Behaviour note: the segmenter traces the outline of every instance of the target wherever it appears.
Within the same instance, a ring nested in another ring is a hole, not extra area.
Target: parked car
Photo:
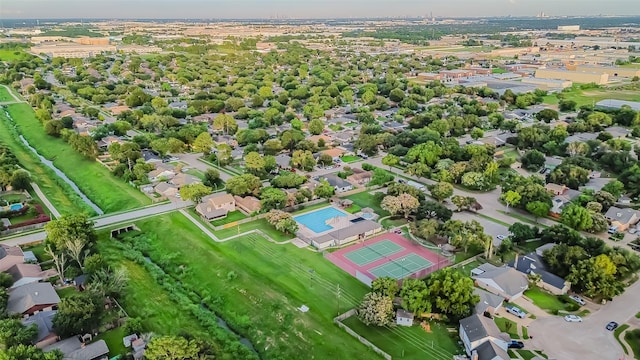
[[[582,322],[582,318],[580,316],[574,315],[567,315],[564,317],[565,321],[570,322]]]
[[[608,230],[607,232],[610,234],[615,234],[617,231],[617,227],[613,226],[611,226]]]
[[[504,235],[498,235],[495,237],[499,240],[503,240],[506,239],[506,236]]]
[[[637,232],[637,228],[631,228],[627,231],[631,234],[635,234]]]
[[[524,343],[522,341],[512,340],[508,343],[508,348],[521,349],[524,347]]]
[[[610,331],[611,331],[615,330],[618,326],[618,323],[614,321],[610,321],[606,326],[606,329]]]
[[[586,304],[585,300],[580,297],[576,295],[570,295],[569,298],[582,306],[584,306]]]
[[[526,313],[519,308],[514,306],[509,306],[511,307],[506,307],[506,311],[520,318],[524,318],[526,317]]]

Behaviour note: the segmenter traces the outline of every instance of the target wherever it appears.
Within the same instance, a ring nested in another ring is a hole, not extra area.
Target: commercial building
[[[640,76],[640,69],[629,68],[604,66],[584,65],[576,65],[575,67],[576,71],[583,72],[595,72],[593,73],[603,72],[609,75],[610,78],[619,77],[629,77]]]
[[[580,30],[580,26],[578,25],[561,25],[557,26],[557,28],[558,31],[578,31]]]
[[[594,83],[600,85],[608,83],[609,75],[604,72],[586,72],[570,71],[562,69],[541,69],[536,70],[534,78],[545,79],[569,80],[575,83]]]

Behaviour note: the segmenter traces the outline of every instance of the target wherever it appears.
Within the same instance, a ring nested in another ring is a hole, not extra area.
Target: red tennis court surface
[[[373,280],[379,277],[388,276],[399,280],[407,277],[422,278],[433,272],[450,265],[450,260],[408,240],[402,236],[394,233],[387,233],[368,240],[331,253],[325,253],[325,257],[334,264],[369,286]]]

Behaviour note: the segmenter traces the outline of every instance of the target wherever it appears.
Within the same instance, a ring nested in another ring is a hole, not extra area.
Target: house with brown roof
[[[21,248],[17,246],[10,246],[2,244],[0,246],[0,272],[4,272],[16,264],[20,264],[24,263],[24,254]]]
[[[22,263],[14,265],[7,270],[7,273],[11,275],[15,283],[10,288],[15,288],[20,286],[34,282],[45,281],[53,277],[59,275],[54,269],[44,270],[37,264],[25,264]]]
[[[169,181],[169,183],[175,186],[179,189],[183,186],[197,183],[201,183],[200,179],[192,175],[184,173],[179,173]]]
[[[196,206],[196,211],[205,219],[209,221],[226,217],[228,213],[236,210],[236,203],[235,199],[232,195],[225,193],[215,193],[207,196],[203,198],[201,203]]]
[[[564,185],[561,185],[553,183],[549,183],[545,185],[545,189],[552,193],[555,196],[563,195],[569,188]]]
[[[329,149],[321,151],[320,153],[324,155],[328,155],[331,156],[334,161],[337,160],[346,153],[346,151],[342,149],[338,148],[331,148],[333,149]]]
[[[114,115],[118,115],[122,113],[123,112],[130,110],[130,109],[128,106],[124,105],[119,105],[108,108],[108,110]]]
[[[353,174],[351,175],[346,177],[346,180],[351,183],[355,185],[365,185],[370,182],[373,175],[372,171],[367,171],[356,168],[352,168]]]
[[[236,203],[236,208],[237,208],[246,213],[249,214],[257,212],[261,210],[261,205],[260,200],[255,197],[251,196],[239,197],[241,196],[234,196]]]
[[[330,137],[326,135],[314,135],[309,137],[306,139],[316,144],[317,144],[320,139],[322,139],[325,143],[326,144],[330,144],[331,142],[331,137]]]
[[[8,314],[22,314],[25,318],[42,311],[48,311],[57,309],[60,298],[51,284],[47,282],[35,282],[18,287],[10,291],[7,306],[7,310]]]
[[[166,182],[162,182],[158,184],[153,188],[155,192],[162,196],[166,197],[170,197],[174,196],[178,193],[179,189],[175,186]]]
[[[176,174],[175,170],[171,167],[172,168],[168,168],[163,166],[158,166],[153,170],[148,173],[148,177],[149,181],[154,182],[165,180],[168,180],[173,178],[177,175]]]

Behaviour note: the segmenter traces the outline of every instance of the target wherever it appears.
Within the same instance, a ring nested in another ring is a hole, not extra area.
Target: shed
[[[403,309],[398,309],[396,313],[396,324],[402,326],[413,326],[414,314]]]

